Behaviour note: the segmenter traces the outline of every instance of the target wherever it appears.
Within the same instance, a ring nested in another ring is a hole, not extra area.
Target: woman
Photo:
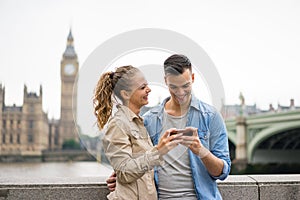
[[[103,140],[103,146],[105,153],[117,175],[117,185],[116,190],[108,195],[108,199],[157,199],[157,194],[154,182],[154,174],[153,170],[154,166],[161,165],[163,161],[162,156],[175,147],[181,141],[178,139],[174,140],[174,138],[182,136],[180,134],[169,136],[173,129],[167,130],[161,138],[157,146],[153,147],[152,143],[143,124],[143,119],[139,116],[140,108],[148,103],[148,95],[151,90],[148,86],[147,82],[140,70],[131,66],[124,66],[116,69],[116,71],[104,73],[100,78],[96,87],[93,101],[95,108],[94,113],[97,118],[97,125],[101,130],[108,122]],[[113,105],[112,98],[116,100],[116,97],[123,102],[117,105],[117,112],[111,118]]]

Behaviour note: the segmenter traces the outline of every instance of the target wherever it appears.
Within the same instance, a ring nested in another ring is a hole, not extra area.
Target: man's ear
[[[130,99],[130,95],[128,91],[124,90],[122,90],[121,89],[120,94],[122,98],[122,99],[126,101]]]
[[[167,85],[166,76],[164,76],[164,80],[166,85]]]
[[[192,83],[194,83],[194,73],[192,73],[192,78],[191,76],[192,80]]]

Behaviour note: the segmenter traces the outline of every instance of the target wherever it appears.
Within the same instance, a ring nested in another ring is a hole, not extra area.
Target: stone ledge
[[[218,181],[218,186],[224,200],[247,199],[258,199],[262,200],[273,199],[279,200],[296,199],[300,199],[300,177],[299,173],[294,175],[230,175],[226,180],[222,181]]]
[[[106,199],[106,196],[109,192],[106,186],[105,181],[106,177],[89,177],[67,178],[60,178],[52,177],[50,178],[26,179],[20,178],[0,179],[0,200],[9,199],[33,199],[31,200],[40,199],[96,199]],[[219,188],[224,200],[247,199],[261,199],[259,200],[270,199],[282,200],[291,199],[300,199],[300,174],[296,175],[230,175],[225,181],[217,181]]]
[[[0,181],[0,188],[9,187],[17,188],[22,187],[27,187],[31,188],[36,187],[72,187],[76,186],[77,187],[96,186],[100,186],[105,185],[105,181],[107,177],[104,177],[101,176],[97,177],[74,177],[70,178],[58,177],[52,177],[30,178],[1,178]]]

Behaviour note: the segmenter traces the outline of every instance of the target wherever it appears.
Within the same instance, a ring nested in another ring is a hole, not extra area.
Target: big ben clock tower
[[[78,138],[76,130],[76,126],[75,122],[77,111],[77,92],[76,75],[77,77],[79,67],[77,55],[74,49],[73,42],[73,38],[71,30],[70,31],[67,40],[67,46],[62,58],[61,63],[61,112],[60,125],[60,129],[59,134],[60,132],[59,142],[61,146],[65,141],[72,140],[78,141]]]

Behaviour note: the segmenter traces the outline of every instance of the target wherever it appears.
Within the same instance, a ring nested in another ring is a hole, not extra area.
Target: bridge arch
[[[273,135],[289,130],[293,129],[300,128],[300,124],[299,121],[295,121],[297,122],[279,123],[272,125],[268,128],[264,129],[260,132],[259,131],[251,141],[248,146],[247,157],[248,155],[248,160],[250,163],[253,159],[253,155],[257,147],[265,140]]]
[[[228,137],[229,141],[235,145],[236,147],[236,133],[232,131],[227,131],[228,135]]]
[[[236,143],[236,139],[235,132],[231,131],[227,131],[228,135],[228,140],[230,155],[230,159],[233,160],[235,159]]]

